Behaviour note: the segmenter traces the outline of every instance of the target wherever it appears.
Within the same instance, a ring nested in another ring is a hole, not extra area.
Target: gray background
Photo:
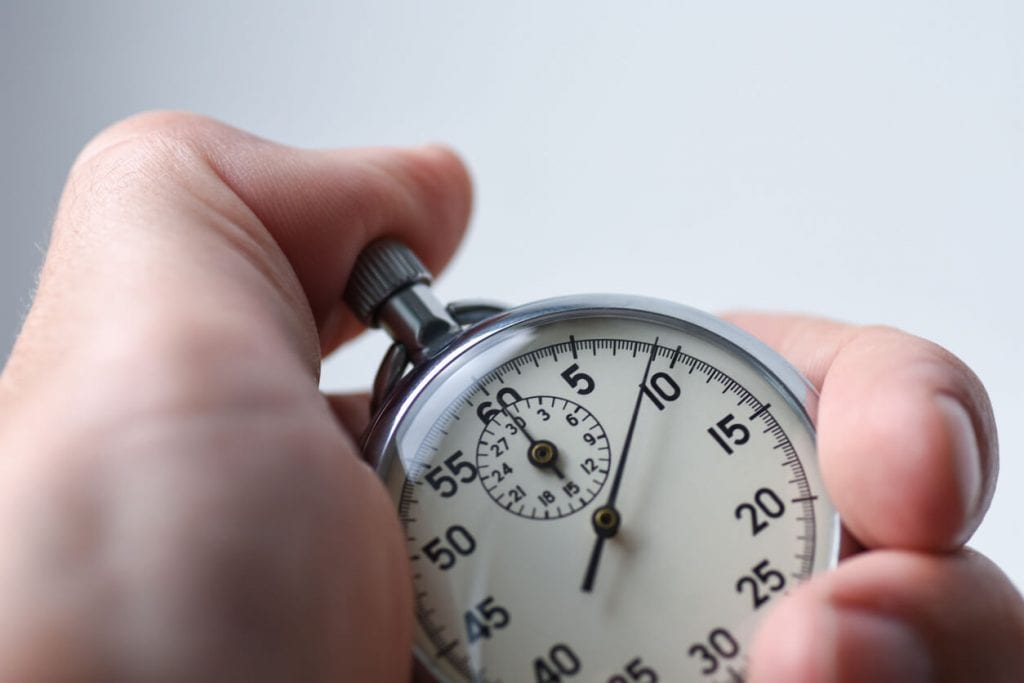
[[[80,146],[102,126],[138,110],[169,107],[201,111],[271,138],[306,147],[448,141],[463,153],[477,177],[477,206],[469,238],[438,288],[445,298],[488,297],[515,303],[572,291],[622,291],[664,297],[711,310],[745,307],[806,311],[855,321],[889,323],[938,341],[968,361],[990,388],[1001,430],[1003,475],[991,513],[972,543],[1001,563],[1018,585],[1024,587],[1024,550],[1020,529],[1024,503],[1024,381],[1021,253],[1024,246],[1024,11],[1020,2],[798,2],[746,3],[363,2],[55,2],[22,1],[0,4],[0,203],[6,215],[0,237],[0,357],[5,356],[26,307],[66,170]],[[380,338],[359,341],[327,364],[324,385],[331,388],[365,386],[384,346]]]

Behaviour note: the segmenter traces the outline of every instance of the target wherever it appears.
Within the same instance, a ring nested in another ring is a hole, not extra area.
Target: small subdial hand
[[[621,516],[615,505],[637,420],[645,391],[650,370],[658,349],[658,338],[655,338],[645,368],[636,399],[622,450],[606,503],[595,510],[591,519],[596,538],[587,566],[582,585],[582,592],[592,592],[605,540],[617,534],[621,524]]]
[[[557,519],[586,507],[598,495],[610,473],[610,448],[604,431],[597,419],[582,405],[561,397],[542,395],[524,397],[494,410],[481,434],[477,447],[477,466],[483,487],[494,501],[514,514],[535,519]]]
[[[501,411],[505,416],[515,424],[528,441],[527,460],[536,467],[553,471],[560,480],[565,478],[557,464],[559,452],[557,446],[549,440],[541,440],[535,439],[527,428],[525,421],[521,418],[516,418],[511,415],[507,406],[502,406]]]
[[[560,480],[565,478],[557,464],[559,453],[558,449],[552,442],[545,440],[534,440],[527,435],[530,440],[530,445],[528,449],[527,457],[530,463],[539,468],[545,468],[553,471]],[[524,434],[527,434],[524,428]]]

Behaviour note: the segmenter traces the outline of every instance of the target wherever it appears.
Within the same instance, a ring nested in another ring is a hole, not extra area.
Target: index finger
[[[54,223],[53,236],[35,300],[7,370],[22,375],[53,366],[83,344],[83,333],[110,329],[115,337],[153,321],[148,338],[160,338],[166,329],[181,330],[189,341],[208,328],[218,347],[231,346],[230,330],[243,340],[270,342],[301,358],[308,375],[315,375],[321,356],[362,328],[340,299],[352,267],[362,248],[382,235],[405,241],[435,273],[450,258],[465,228],[471,205],[469,174],[455,155],[444,148],[303,150],[274,143],[204,117],[178,112],[157,112],[135,116],[106,129],[85,148],[74,165]],[[135,340],[133,348],[148,346]]]
[[[888,327],[861,327],[805,316],[735,312],[724,317],[766,342],[802,371],[821,393],[817,421],[819,456],[825,483],[845,525],[865,547],[890,547],[943,552],[961,546],[976,528],[992,499],[998,467],[997,437],[991,406],[982,383],[964,363],[937,344]]]

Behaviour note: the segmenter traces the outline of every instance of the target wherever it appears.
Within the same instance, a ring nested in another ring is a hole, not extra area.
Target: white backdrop
[[[65,171],[80,146],[103,125],[141,109],[170,107],[201,111],[271,138],[306,147],[448,141],[463,153],[477,178],[477,205],[469,238],[438,286],[444,298],[487,297],[515,303],[575,291],[620,291],[672,299],[710,310],[740,307],[798,310],[860,322],[884,322],[936,340],[967,360],[989,386],[1001,431],[1003,473],[990,515],[971,543],[1000,562],[1019,586],[1024,586],[1024,551],[1020,520],[1024,511],[1024,381],[1021,253],[1024,249],[1024,6],[1014,0],[824,3],[784,0],[768,3],[363,2],[147,2],[3,1],[0,7],[0,199],[6,217],[0,235],[0,357],[6,354],[27,303]],[[327,364],[323,383],[330,388],[365,386],[385,345],[380,337],[356,343]]]

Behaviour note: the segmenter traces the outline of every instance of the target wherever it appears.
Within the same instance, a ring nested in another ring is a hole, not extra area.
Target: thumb
[[[872,551],[843,562],[835,571],[817,577],[780,603],[760,627],[751,653],[750,683],[900,682],[931,681],[955,683],[981,681],[994,683],[1024,681],[1024,602],[1008,579],[987,558],[967,550],[945,557],[898,551]]]

